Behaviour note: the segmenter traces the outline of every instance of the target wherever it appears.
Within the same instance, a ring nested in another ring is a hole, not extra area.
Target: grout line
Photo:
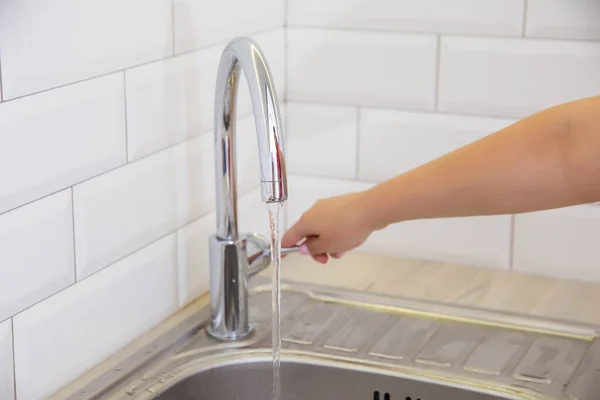
[[[15,347],[14,318],[10,316],[11,325],[12,347],[12,355],[13,377],[13,381],[14,399],[17,400],[17,386],[16,365]]]
[[[154,59],[137,64],[130,65],[125,67],[74,81],[62,84],[41,90],[4,100],[4,102],[14,101],[54,90],[59,89],[89,81],[95,79],[106,77],[116,73],[123,72],[156,63],[188,55],[197,52],[222,47],[228,43],[228,41],[215,43],[204,46],[201,46],[187,51],[175,54],[172,56]],[[246,36],[251,36],[263,33],[265,33],[281,29],[281,25],[276,27],[272,27],[253,32]]]
[[[70,188],[71,196],[71,206],[72,226],[72,230],[73,252],[73,256],[74,270],[73,272],[74,282],[77,282],[77,269],[76,248],[75,225],[75,215],[74,210],[75,206],[74,199],[74,188],[72,187]]]
[[[287,101],[290,103],[315,105],[334,106],[353,108],[358,107],[369,110],[378,110],[393,111],[411,113],[416,113],[426,115],[430,115],[435,114],[451,116],[464,117],[512,120],[515,122],[525,117],[526,116],[503,116],[488,114],[472,114],[461,112],[434,112],[434,110],[414,109],[408,108],[388,107],[365,105],[361,105],[346,103],[321,101],[319,100],[298,100],[292,99]]]
[[[319,30],[348,32],[394,34],[401,35],[426,36],[431,36],[439,34],[451,37],[464,38],[477,38],[493,40],[495,39],[502,40],[510,39],[515,40],[520,40],[524,37],[521,33],[517,34],[512,34],[496,35],[480,33],[474,33],[434,32],[393,30],[361,28],[339,27],[313,25],[290,25],[287,27],[294,29]],[[525,39],[532,41],[552,41],[575,42],[585,42],[598,44],[600,39],[589,39],[558,37],[539,37],[529,36]]]
[[[524,38],[526,37],[526,28],[528,13],[528,0],[524,0],[523,20],[522,28],[521,37]]]
[[[356,135],[355,163],[356,161],[355,168],[355,180],[359,180],[360,162],[360,149],[361,117],[361,108],[357,106],[356,112],[357,110],[357,122]]]
[[[509,271],[513,271],[514,269],[514,258],[515,236],[515,228],[516,222],[515,224],[516,219],[515,214],[511,215],[510,224],[511,224],[510,229],[510,233],[509,254]]]
[[[436,40],[436,63],[435,68],[436,68],[435,72],[434,101],[434,109],[436,112],[439,111],[440,84],[440,75],[441,53],[441,34],[438,34]]]
[[[127,100],[126,77],[126,73],[124,70],[123,75],[123,89],[124,109],[124,113],[125,121],[124,119],[125,127],[125,164],[129,163],[130,159],[128,147],[128,115]]]

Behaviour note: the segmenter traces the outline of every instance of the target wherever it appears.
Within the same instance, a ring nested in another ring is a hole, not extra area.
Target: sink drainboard
[[[349,400],[596,400],[600,398],[600,344],[597,327],[542,320],[387,297],[373,297],[363,294],[295,284],[284,284],[282,290],[282,399],[327,400],[340,397]],[[268,398],[272,376],[270,364],[270,293],[267,286],[254,286],[248,306],[255,334],[247,340],[229,344],[216,342],[202,329],[208,317],[193,316],[150,344],[157,358],[148,360],[148,347],[142,348],[109,372],[87,381],[77,382],[59,393],[55,399],[128,399],[200,400],[205,397],[189,397],[200,388],[208,390],[206,399],[221,398],[246,400],[246,395],[252,394],[253,398]],[[334,364],[324,368],[323,360],[329,360]],[[223,357],[235,366],[222,364]],[[251,358],[259,356],[264,358],[259,363]],[[296,371],[286,378],[286,370]],[[304,357],[300,363],[293,357]],[[121,377],[113,371],[124,371]]]

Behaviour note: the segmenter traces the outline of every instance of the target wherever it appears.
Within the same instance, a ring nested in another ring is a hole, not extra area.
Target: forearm
[[[428,218],[520,213],[600,201],[600,96],[561,105],[530,116],[498,132],[417,168],[378,185],[366,192],[366,206],[376,229],[399,221]]]

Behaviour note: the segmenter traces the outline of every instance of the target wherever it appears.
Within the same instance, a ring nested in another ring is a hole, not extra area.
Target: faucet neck
[[[246,38],[237,38],[230,43],[223,52],[218,71],[215,104],[215,160],[217,233],[210,238],[210,269],[211,325],[208,330],[213,337],[222,340],[236,340],[248,336],[252,331],[249,321],[247,281],[248,261],[245,236],[239,234],[237,223],[237,200],[235,159],[235,140],[236,104],[240,73],[243,68],[248,83],[257,133],[260,170],[261,195],[264,202],[284,202],[287,198],[287,185],[283,138],[277,97],[269,68],[261,51],[254,42]]]
[[[236,107],[240,73],[243,68],[246,77],[252,102],[258,144],[261,190],[262,199],[266,202],[284,202],[287,198],[287,185],[284,152],[284,142],[281,127],[279,105],[270,70],[260,49],[254,42],[246,38],[236,38],[225,48],[220,62],[217,79],[215,106],[215,154],[217,231],[217,237],[224,239],[239,239],[237,223],[237,201],[235,159],[235,141]]]

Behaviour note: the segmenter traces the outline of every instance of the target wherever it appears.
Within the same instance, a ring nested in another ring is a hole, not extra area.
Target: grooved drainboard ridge
[[[600,397],[600,375],[600,345],[597,339],[589,340],[573,337],[562,337],[556,334],[482,325],[471,322],[434,319],[416,314],[402,315],[366,307],[354,307],[350,304],[318,301],[314,299],[300,301],[296,292],[294,306],[282,321],[282,340],[286,348],[358,358],[394,365],[462,375],[469,378],[528,388],[553,396],[558,399],[583,400],[596,400]]]

